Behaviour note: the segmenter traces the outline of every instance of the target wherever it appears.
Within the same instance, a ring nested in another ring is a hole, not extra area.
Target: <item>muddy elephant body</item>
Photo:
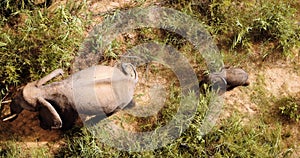
[[[58,75],[63,73],[61,69],[56,70],[51,73],[40,80],[29,83],[16,95],[11,104],[11,115],[17,115],[24,109],[32,111],[38,111],[41,127],[45,129],[59,129],[57,128],[67,129],[71,128],[74,124],[79,115],[77,114],[90,115],[110,115],[119,109],[122,109],[132,101],[135,87],[138,80],[137,74],[133,65],[124,63],[122,65],[122,70],[115,67],[101,66],[94,66],[80,71],[61,81],[48,84],[45,83]]]

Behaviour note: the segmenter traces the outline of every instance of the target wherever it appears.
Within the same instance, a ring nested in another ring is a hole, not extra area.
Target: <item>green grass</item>
[[[264,75],[260,74],[249,91],[242,92],[249,92],[251,102],[258,106],[258,114],[250,118],[247,123],[243,122],[244,115],[234,110],[228,118],[221,120],[207,135],[201,135],[200,129],[204,115],[208,107],[209,97],[200,96],[199,105],[196,115],[192,120],[190,126],[174,142],[153,151],[135,152],[121,151],[101,142],[85,128],[69,131],[65,136],[66,140],[64,145],[55,153],[51,153],[49,148],[45,147],[29,150],[24,153],[22,148],[14,140],[0,144],[0,157],[22,157],[26,156],[39,157],[51,156],[60,157],[276,157],[289,156],[291,149],[282,147],[283,132],[282,117],[277,113],[280,113],[291,122],[296,122],[300,119],[298,98],[290,97],[276,98],[266,90]],[[30,81],[35,80],[57,68],[69,69],[83,39],[90,20],[84,4],[76,6],[59,6],[51,12],[42,8],[20,7],[13,3],[6,4],[2,2],[0,12],[0,74],[1,100],[6,94],[14,92],[14,87],[18,87]],[[293,56],[293,49],[299,47],[299,29],[294,20],[296,11],[299,7],[296,2],[287,0],[278,2],[267,0],[255,1],[219,0],[205,0],[197,4],[184,0],[164,1],[163,5],[180,10],[198,19],[205,24],[221,49],[226,65],[244,66],[256,45],[262,46],[259,59],[263,59],[268,56],[275,56],[276,51],[288,56]],[[199,65],[194,69],[198,72],[205,67],[202,57],[197,54],[192,45],[175,33],[153,28],[141,28],[134,31],[136,40],[130,39],[116,40],[105,50],[102,63],[108,63],[112,60],[117,60],[124,51],[144,42],[155,41],[172,45],[183,53],[193,65]],[[130,118],[127,122],[136,121],[141,131],[149,131],[166,124],[168,120],[172,120],[174,112],[178,107],[180,96],[178,87],[174,84],[171,86],[169,100],[156,118]]]
[[[176,139],[171,143],[161,148],[156,149],[152,151],[137,152],[127,151],[122,151],[110,146],[110,144],[102,143],[99,139],[85,129],[82,129],[76,132],[70,133],[67,138],[67,144],[57,153],[57,157],[65,156],[70,157],[77,156],[81,156],[112,157],[250,157],[279,157],[286,153],[281,149],[281,126],[277,124],[271,126],[259,118],[252,118],[248,123],[243,125],[242,116],[237,113],[228,118],[221,120],[217,126],[213,127],[211,131],[204,136],[199,129],[203,123],[203,119],[209,107],[210,93],[207,97],[201,96],[198,108],[196,114],[193,118],[188,128],[182,133],[180,137]],[[161,113],[160,117],[165,118],[164,114],[168,118],[171,113]],[[144,121],[138,119],[135,121]]]
[[[298,122],[300,119],[300,101],[293,97],[283,97],[277,101],[277,103],[279,106],[280,114],[285,117],[292,121],[294,121]]]
[[[29,81],[38,79],[48,73],[58,68],[62,68],[66,70],[71,66],[71,63],[83,39],[83,33],[85,29],[86,21],[78,16],[80,9],[76,13],[65,6],[58,7],[52,12],[43,9],[37,8],[33,10],[21,9],[10,14],[9,18],[13,18],[16,22],[16,24],[10,27],[5,16],[0,16],[1,25],[0,32],[0,38],[1,44],[0,49],[1,59],[0,63],[1,97],[6,93],[9,87],[16,86]]]
[[[277,157],[281,155],[280,140],[281,142],[281,133],[280,126],[278,126],[271,128],[266,124],[255,119],[246,125],[242,125],[240,118],[240,116],[234,116],[222,121],[220,126],[213,128],[213,130],[204,136],[200,135],[198,130],[199,124],[199,120],[194,120],[188,129],[184,132],[182,136],[177,139],[172,143],[162,148],[157,149],[153,151],[139,152],[120,151],[120,150],[110,147],[109,144],[103,144],[89,133],[84,130],[78,133],[81,136],[73,136],[68,137],[67,145],[61,149],[57,155],[58,157],[63,156],[71,157],[74,156],[89,156],[104,157],[109,156],[118,157],[122,156],[129,157],[158,157],[212,157],[210,156],[219,157]],[[196,116],[197,119],[199,115]]]
[[[231,49],[250,49],[254,44],[261,43],[273,43],[268,46],[270,50],[278,50],[285,55],[292,55],[291,50],[295,47],[299,47],[300,29],[295,20],[295,14],[297,10],[294,6],[298,3],[294,1],[268,1],[270,0],[250,1],[226,0],[225,1],[217,0],[209,1],[211,0],[206,0],[193,3],[185,0],[181,0],[177,1],[163,1],[168,6],[174,7],[198,18],[206,24],[211,33],[224,48]],[[265,57],[266,53],[262,56]]]
[[[299,100],[296,96],[292,96],[284,94],[285,90],[281,90],[283,94],[280,96],[276,96],[270,91],[266,89],[265,77],[263,73],[261,73],[255,77],[257,77],[255,81],[251,83],[251,89],[247,92],[250,92],[250,96],[251,102],[256,105],[256,114],[249,119],[255,117],[269,129],[267,130],[279,130],[277,141],[277,146],[280,153],[280,157],[289,157],[294,153],[292,152],[297,152],[299,141],[290,141],[298,139],[298,136],[293,132],[298,131],[297,118],[299,118],[299,110],[298,106],[299,104]],[[256,128],[260,126],[259,123],[255,123],[251,121],[247,122],[247,126],[252,124]],[[270,141],[275,141],[270,133],[265,135],[266,137],[271,138]],[[259,69],[264,69],[263,67]]]
[[[25,149],[25,144],[19,142],[18,144],[13,140],[9,141],[0,143],[0,157],[16,157],[20,158],[31,157],[35,158],[42,157],[51,157],[51,154],[48,147],[32,147],[29,149]]]
[[[3,157],[19,157],[22,149],[20,148],[22,147],[18,146],[15,142],[11,141],[12,142],[1,143],[0,156]]]

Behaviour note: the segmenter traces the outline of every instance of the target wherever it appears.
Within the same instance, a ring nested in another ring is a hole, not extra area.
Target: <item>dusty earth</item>
[[[225,102],[225,106],[220,118],[225,118],[231,115],[231,112],[237,111],[243,114],[243,124],[247,124],[247,122],[261,113],[262,113],[261,109],[266,109],[263,104],[257,105],[251,96],[258,87],[264,89],[265,95],[274,100],[280,98],[292,96],[299,99],[300,97],[300,61],[299,57],[295,57],[293,62],[285,61],[281,61],[266,63],[263,67],[257,68],[252,64],[246,68],[248,70],[249,74],[250,85],[247,87],[241,87],[237,88],[232,91],[226,92],[224,96]],[[283,143],[287,147],[296,147],[291,157],[298,157],[300,154],[300,145],[296,146],[291,145],[295,142],[300,142],[300,127],[299,122],[291,122],[283,120],[278,121],[282,126],[282,133],[289,133],[290,137],[285,138],[283,135]],[[272,113],[268,114],[271,121],[277,122],[279,117],[279,112],[278,107],[270,107],[270,111],[274,111]]]
[[[264,67],[255,69],[256,68],[245,68],[249,74],[249,79],[250,83],[249,87],[240,87],[232,91],[226,92],[224,97],[227,105],[236,105],[238,110],[243,113],[255,114],[257,111],[257,105],[251,101],[250,94],[251,96],[251,90],[255,88],[259,84],[261,78],[263,81],[264,87],[267,91],[267,93],[279,98],[285,96],[300,96],[300,72],[299,70],[300,64],[297,66],[291,63],[290,64],[282,63],[271,63],[265,65]]]
[[[251,94],[259,81],[259,78],[264,78],[265,90],[276,97],[280,97],[283,95],[291,95],[300,97],[300,62],[299,58],[295,60],[298,65],[295,69],[295,63],[287,63],[283,62],[277,63],[270,63],[264,67],[256,68],[249,66],[244,68],[249,73],[250,87],[240,87],[228,92],[224,95],[225,103],[222,118],[230,115],[232,111],[238,111],[243,113],[247,116],[245,122],[252,117],[255,117],[255,114],[259,113],[259,107],[251,99]],[[63,132],[59,130],[44,130],[39,127],[39,121],[37,117],[37,113],[23,111],[15,121],[11,122],[4,122],[0,121],[0,141],[3,142],[11,140],[15,140],[24,146],[28,148],[40,146],[48,146],[55,150],[63,141]],[[170,80],[170,76],[174,76],[171,71],[166,70],[165,72],[158,74],[154,69],[150,69],[148,73],[148,78],[145,77],[146,71],[144,67],[140,69],[139,77],[140,82],[137,88],[136,97],[139,102],[146,102],[151,100],[150,95],[141,95],[144,94],[148,94],[152,93],[150,87],[155,87],[155,85],[161,85],[155,88],[164,89],[166,92],[171,82],[176,82],[176,79]],[[104,0],[102,1],[93,1],[90,4],[90,9],[95,13],[102,13],[112,9],[132,4],[131,0],[108,1]],[[294,127],[291,127],[294,135],[300,135],[299,130],[300,132],[299,125]],[[8,103],[6,104],[0,104],[6,114],[8,110]],[[288,139],[290,140],[297,139],[300,143],[300,137],[296,138],[295,137]],[[300,154],[300,150],[296,152]]]

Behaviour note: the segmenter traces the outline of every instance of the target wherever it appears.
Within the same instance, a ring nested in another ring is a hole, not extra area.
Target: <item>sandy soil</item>
[[[261,82],[262,79],[264,85],[263,87],[266,91],[266,95],[271,96],[274,98],[280,98],[292,96],[299,99],[300,97],[300,59],[296,57],[295,59],[295,63],[283,61],[279,61],[275,63],[267,63],[262,67],[256,69],[248,67],[250,86],[248,87],[239,87],[231,91],[225,93],[224,97],[225,101],[224,110],[222,113],[220,118],[225,118],[231,115],[233,111],[237,111],[243,114],[243,124],[247,124],[248,121],[260,113],[259,108],[264,105],[258,105],[251,101],[251,94],[255,91],[255,86],[263,84]],[[293,146],[294,142],[300,142],[300,128],[299,123],[295,122],[283,121],[277,123],[282,124],[282,133],[288,133],[291,135],[285,138],[283,135],[282,140],[285,147],[290,148],[294,148],[292,157],[298,157],[300,154],[300,146]],[[280,116],[275,113],[273,114],[269,114],[274,116],[274,119],[270,120],[275,120]]]

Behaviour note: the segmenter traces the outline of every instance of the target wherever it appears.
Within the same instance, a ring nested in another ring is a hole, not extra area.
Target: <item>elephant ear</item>
[[[39,117],[38,115],[40,122],[41,129],[42,128],[46,130],[50,130],[52,128],[50,127],[54,125],[54,121],[52,116],[49,114],[50,112],[47,108],[43,107],[40,107],[39,110]]]
[[[58,129],[62,127],[62,121],[56,110],[54,108],[49,102],[42,98],[38,98],[39,108],[39,115],[40,125],[42,128],[47,130],[52,129]]]

